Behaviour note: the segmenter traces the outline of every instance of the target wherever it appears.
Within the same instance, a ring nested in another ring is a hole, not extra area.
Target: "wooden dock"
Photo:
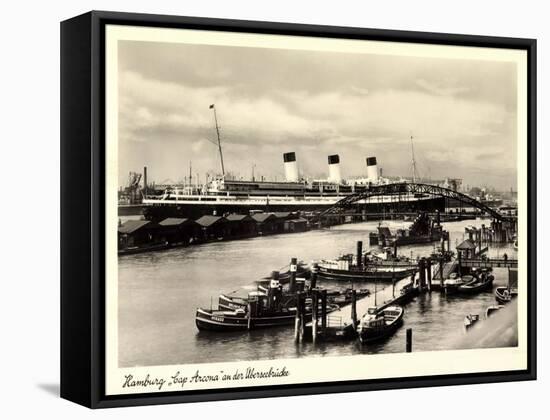
[[[499,259],[489,258],[485,259],[481,258],[473,258],[471,259],[461,259],[459,264],[463,267],[478,268],[517,268],[518,264],[518,260],[506,259]]]
[[[355,316],[354,313],[354,304],[350,303],[343,306],[337,311],[328,314],[324,331],[319,328],[323,336],[320,338],[327,340],[338,338],[355,338],[354,317],[359,321],[364,314],[366,314],[368,309],[375,306],[375,293],[374,291],[369,295],[355,301]],[[401,294],[401,289],[411,283],[411,279],[407,278],[396,282],[394,290],[392,284],[380,284],[376,291],[376,307],[381,310],[394,304],[404,304],[415,296],[418,292],[418,287],[412,287],[409,292],[405,294]],[[304,330],[304,336],[307,338],[313,338],[313,321],[306,324]]]

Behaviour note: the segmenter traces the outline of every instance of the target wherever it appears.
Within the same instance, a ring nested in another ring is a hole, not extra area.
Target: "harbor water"
[[[441,350],[479,346],[474,342],[464,341],[463,321],[466,314],[478,314],[483,317],[487,307],[496,304],[492,291],[472,296],[448,296],[436,291],[421,295],[405,306],[404,325],[391,337],[379,343],[362,346],[356,342],[322,343],[294,343],[293,327],[281,327],[269,329],[229,333],[199,332],[195,325],[195,312],[198,307],[216,307],[219,293],[236,293],[245,297],[248,291],[256,289],[256,281],[276,270],[285,270],[292,256],[309,263],[313,260],[334,258],[342,254],[354,253],[357,241],[361,239],[368,250],[368,235],[377,228],[379,222],[374,221],[336,226],[331,228],[300,233],[259,237],[243,240],[212,243],[182,248],[119,257],[119,366],[123,367],[289,358],[308,356],[332,356],[364,353],[405,352],[405,328],[413,328],[413,351]],[[464,227],[488,225],[491,221],[478,219],[443,224],[445,230],[449,231],[452,249],[464,239]],[[398,253],[409,257],[428,256],[437,244],[400,247]],[[493,257],[508,255],[510,259],[518,258],[511,244],[491,245],[488,256]],[[507,285],[508,269],[494,268],[494,287]],[[379,304],[392,295],[391,284],[377,283]],[[393,231],[409,226],[410,222],[388,221],[382,223]],[[320,281],[318,286],[348,288],[350,283]],[[374,293],[375,285],[371,282],[353,284],[357,288],[368,288]]]

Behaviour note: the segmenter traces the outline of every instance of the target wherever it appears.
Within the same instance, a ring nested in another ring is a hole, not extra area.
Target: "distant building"
[[[298,232],[302,232],[306,231],[308,226],[308,222],[306,219],[302,218],[296,218],[298,219],[294,219],[286,220],[284,223],[284,228],[285,232],[291,232],[293,233]]]
[[[223,217],[219,216],[205,215],[195,221],[202,230],[202,239],[207,240],[222,239],[229,235],[229,228],[227,220]]]
[[[159,222],[158,234],[162,239],[170,244],[188,244],[194,241],[198,236],[199,238],[201,230],[199,224],[192,220],[185,218],[168,218]]]
[[[157,226],[155,223],[147,220],[127,220],[118,227],[118,241],[119,249],[133,247],[142,245],[154,242],[156,238]]]
[[[257,224],[253,217],[248,215],[236,214],[231,214],[225,217],[227,221],[227,226],[229,234],[232,238],[246,237],[253,236],[257,234]]]
[[[257,229],[259,234],[271,234],[277,232],[277,217],[270,213],[258,213],[251,216],[255,221],[257,225]]]
[[[442,186],[446,188],[450,189],[454,191],[461,191],[462,189],[462,183],[463,183],[462,179],[454,178],[446,178],[445,181]]]

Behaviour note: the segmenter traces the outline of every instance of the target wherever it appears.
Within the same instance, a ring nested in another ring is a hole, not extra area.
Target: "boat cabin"
[[[476,245],[470,239],[466,239],[460,244],[456,247],[459,259],[470,259],[475,257],[476,255]]]

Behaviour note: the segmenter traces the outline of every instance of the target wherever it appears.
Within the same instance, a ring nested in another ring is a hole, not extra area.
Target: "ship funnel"
[[[329,157],[328,155],[329,175],[329,179],[328,179],[330,182],[339,183],[342,181],[341,173],[340,168],[340,164],[339,155],[330,155]]]
[[[374,182],[378,181],[379,177],[377,163],[376,157],[368,157],[366,158],[367,170],[367,177],[369,181]]]
[[[298,182],[298,169],[297,165],[295,152],[283,153],[284,165],[286,181],[291,182]]]

